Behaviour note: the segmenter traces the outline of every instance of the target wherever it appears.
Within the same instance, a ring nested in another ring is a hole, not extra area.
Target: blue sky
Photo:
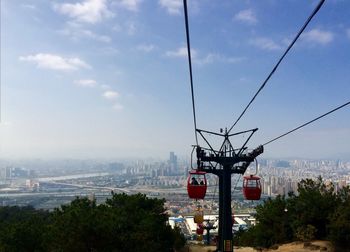
[[[166,157],[171,150],[180,155],[189,156],[194,139],[182,0],[68,0],[64,1],[34,0],[1,0],[1,98],[0,157],[21,158],[87,158]],[[188,0],[198,128],[215,131],[232,125],[318,2],[314,1],[290,0],[286,1]],[[348,101],[350,96],[350,1],[327,0],[270,81],[235,128],[241,130],[258,127],[259,130],[249,144],[252,148]],[[347,107],[322,120],[267,146],[263,157],[345,158],[350,156],[350,109]],[[246,136],[241,136],[232,143],[239,144]]]

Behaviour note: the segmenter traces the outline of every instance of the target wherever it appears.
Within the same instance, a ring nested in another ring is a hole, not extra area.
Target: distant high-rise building
[[[175,164],[177,163],[177,157],[174,152],[170,152],[170,155],[169,162]]]
[[[2,180],[6,180],[6,168],[0,168],[0,182]]]
[[[5,178],[7,179],[11,179],[12,177],[12,168],[10,167],[6,167],[5,170]]]
[[[170,152],[169,162],[170,170],[170,174],[173,174],[177,172],[177,157],[174,152]]]
[[[184,168],[184,175],[186,178],[189,174],[189,168],[190,167],[186,166]]]

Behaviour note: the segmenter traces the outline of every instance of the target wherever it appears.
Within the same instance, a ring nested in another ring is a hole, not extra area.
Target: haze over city
[[[195,143],[191,102],[182,1],[174,0],[145,1],[139,0],[78,0],[55,1],[39,0],[1,0],[1,101],[0,152],[1,158],[84,158],[167,157],[171,149],[181,156],[188,157]],[[192,0],[189,4],[189,10],[194,81],[198,128],[215,131],[232,125],[259,87],[316,4],[315,1],[226,1]],[[234,129],[238,131],[259,127],[258,131],[250,141],[249,147],[253,148],[348,101],[350,92],[350,38],[349,1],[329,0],[324,5],[275,74]],[[306,127],[267,146],[262,157],[282,158],[286,157],[350,159],[350,108],[346,107]],[[248,135],[236,139],[240,144]]]

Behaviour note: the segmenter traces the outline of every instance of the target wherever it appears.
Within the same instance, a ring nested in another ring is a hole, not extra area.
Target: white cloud
[[[105,90],[109,90],[111,87],[109,85],[103,84],[99,86],[101,87],[101,89]]]
[[[210,64],[215,62],[232,63],[237,63],[242,61],[246,59],[245,57],[227,57],[227,56],[215,53],[210,53],[203,57],[198,54],[196,50],[192,49],[191,50],[191,54],[192,62],[196,64],[201,65]],[[188,56],[187,51],[187,47],[181,47],[174,51],[166,51],[165,56],[172,58],[186,58],[186,60]]]
[[[282,41],[282,44],[287,47],[288,46],[292,43],[293,39],[293,37],[286,37],[288,38],[284,38]]]
[[[83,30],[81,31],[83,35],[89,38],[93,39],[97,41],[108,43],[111,42],[111,38],[108,36],[103,35],[99,35],[89,30]]]
[[[229,58],[224,58],[223,60],[229,63],[238,63],[247,59],[246,57],[227,57]]]
[[[257,23],[257,19],[254,12],[250,9],[246,9],[239,12],[234,16],[234,19],[248,24],[255,24]]]
[[[140,44],[142,45],[138,45],[136,49],[140,51],[145,52],[147,53],[152,51],[153,49],[154,51],[155,46],[152,44]]]
[[[95,33],[89,30],[85,29],[82,28],[81,25],[78,24],[73,22],[68,22],[65,29],[58,31],[62,34],[68,36],[72,39],[74,40],[78,40],[82,38],[87,38],[101,42],[108,43],[112,42],[111,41],[111,39],[109,36],[101,35]]]
[[[306,41],[311,43],[315,43],[324,45],[328,44],[333,41],[334,35],[332,32],[327,31],[323,31],[319,29],[313,29],[308,32],[306,32],[302,34],[302,38]]]
[[[143,0],[119,0],[116,4],[128,10],[133,11],[138,11],[139,5],[142,1]]]
[[[113,109],[118,111],[123,110],[124,107],[120,104],[117,103],[112,106]]]
[[[117,48],[111,47],[100,47],[99,49],[98,47],[98,51],[102,54],[106,55],[119,54],[120,52]]]
[[[113,31],[117,32],[121,32],[123,30],[121,25],[119,24],[115,24],[112,28]]]
[[[72,3],[55,4],[54,7],[55,10],[60,13],[68,16],[80,22],[89,23],[93,24],[101,21],[106,18],[113,16],[113,13],[108,10],[107,0],[85,0],[85,1],[72,4]]]
[[[80,79],[82,80],[78,80],[74,81],[75,84],[82,87],[89,87],[91,88],[96,86],[97,84],[98,83],[94,80],[90,79]]]
[[[119,97],[119,93],[114,91],[108,90],[109,91],[105,91],[102,96],[107,99],[109,100],[113,100]]]
[[[112,27],[112,30],[119,33],[119,32],[123,32],[131,36],[135,34],[137,30],[137,23],[136,23],[133,21],[127,21],[122,24],[117,24]]]
[[[92,67],[82,60],[78,58],[64,58],[58,55],[51,54],[39,53],[40,54],[26,56],[22,56],[18,59],[21,61],[33,62],[36,63],[38,68],[42,68],[47,69],[65,71],[71,71],[78,70],[82,68],[89,69]]]
[[[169,14],[173,15],[177,15],[181,14],[181,10],[183,5],[182,0],[159,0],[159,3],[161,7],[165,8],[168,12]]]
[[[194,63],[202,65],[206,64],[210,64],[215,62],[232,63],[238,63],[246,59],[245,57],[228,57],[220,54],[214,53],[210,53],[205,56],[206,57],[200,58],[194,58]]]
[[[129,35],[133,35],[135,34],[137,29],[136,30],[136,26],[134,22],[129,22],[126,24],[127,34]]]
[[[259,37],[257,38],[256,38],[249,40],[249,44],[250,44],[261,49],[266,50],[272,51],[281,50],[282,48],[283,47],[279,44],[275,42],[271,39],[269,38]]]
[[[21,4],[21,7],[28,9],[35,10],[37,9],[35,5],[29,4]]]
[[[246,77],[240,77],[239,80],[241,82],[245,82],[243,83],[249,82],[249,79]]]
[[[187,58],[188,56],[188,51],[187,47],[181,47],[174,51],[167,51],[165,54],[165,56],[173,58]],[[197,52],[193,49],[191,49],[191,57],[194,58],[197,56]]]

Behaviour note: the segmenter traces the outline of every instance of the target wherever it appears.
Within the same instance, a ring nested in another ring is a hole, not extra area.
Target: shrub
[[[298,227],[298,228],[295,235],[298,240],[303,241],[310,241],[314,239],[315,239],[315,235],[317,231],[317,230],[314,226],[310,225],[305,226],[307,227]]]

